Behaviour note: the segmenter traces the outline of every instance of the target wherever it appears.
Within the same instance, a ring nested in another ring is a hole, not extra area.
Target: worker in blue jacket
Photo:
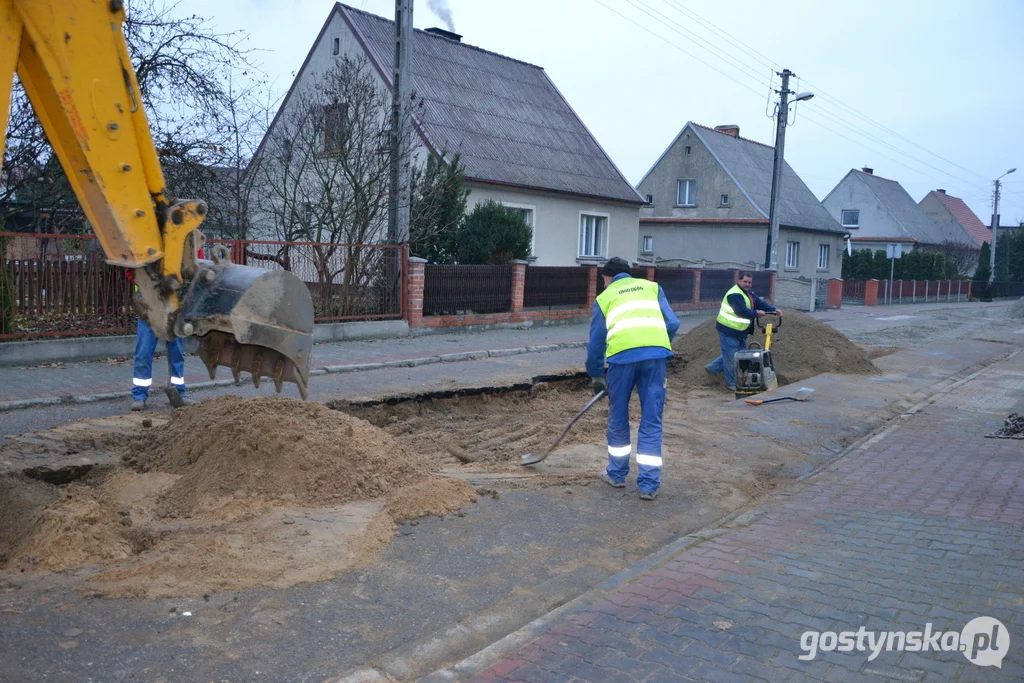
[[[781,316],[781,311],[765,301],[752,291],[753,274],[749,272],[741,272],[739,280],[724,296],[716,322],[716,327],[720,340],[721,355],[704,367],[711,376],[724,373],[726,383],[730,390],[735,391],[735,353],[746,347],[747,335],[754,330],[754,320],[770,313],[776,313]]]
[[[609,415],[607,428],[608,464],[600,479],[617,488],[624,487],[629,472],[631,447],[629,415],[629,402],[635,386],[641,403],[641,415],[637,443],[638,484],[642,500],[654,500],[659,489],[662,466],[662,416],[666,393],[667,359],[672,356],[671,342],[680,324],[659,284],[643,279],[632,278],[629,262],[615,256],[602,267],[605,288],[594,304],[587,353],[586,367],[594,392],[607,391],[609,402]],[[605,374],[606,355],[608,367]]]

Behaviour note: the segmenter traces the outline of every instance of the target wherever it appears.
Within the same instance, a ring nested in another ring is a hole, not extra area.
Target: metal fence
[[[771,271],[764,270],[762,271],[753,271],[752,286],[753,291],[763,298],[769,297],[771,289]]]
[[[661,286],[670,304],[690,303],[693,299],[695,282],[695,274],[692,269],[678,268],[655,268],[654,281]]]
[[[577,266],[559,267],[527,266],[525,276],[523,304],[525,308],[537,307],[582,306],[587,305],[588,273],[586,268]]]
[[[700,301],[720,301],[736,282],[734,270],[701,269],[700,294]]]
[[[306,283],[313,301],[316,322],[329,322],[402,318],[404,311],[404,275],[408,269],[405,247],[397,245],[263,241],[259,240],[208,240],[209,245],[224,245],[230,250],[233,262],[256,268],[291,271]]]
[[[0,277],[0,321],[4,321],[0,340],[25,339],[59,336],[88,336],[131,333],[136,327],[131,287],[122,268],[109,265],[95,236],[37,235],[0,232],[3,247]],[[401,318],[403,314],[406,253],[401,245],[369,245],[209,240],[208,245],[224,244],[231,252],[233,261],[257,268],[290,270],[306,283],[312,296],[316,322]]]
[[[494,313],[511,311],[512,287],[514,265],[436,265],[426,264],[424,273],[423,316],[480,313]]]
[[[1012,298],[1017,298],[1024,297],[1024,282],[994,282],[990,287],[987,282],[979,281],[972,283],[972,295],[976,298],[987,299]]]

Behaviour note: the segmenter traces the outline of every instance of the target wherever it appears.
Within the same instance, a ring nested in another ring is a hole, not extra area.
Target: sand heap
[[[800,312],[787,310],[784,314],[781,330],[773,335],[772,348],[774,364],[781,384],[796,382],[824,372],[837,372],[845,374],[876,374],[878,370],[866,353],[844,335],[828,325]],[[720,344],[713,317],[674,341],[673,348],[677,356],[674,374],[686,384],[692,386],[724,386],[721,376],[710,378],[702,367],[720,355]],[[764,341],[763,333],[754,333],[747,340]]]
[[[1008,317],[1019,319],[1024,318],[1024,296],[1011,305],[1008,310]]]
[[[464,481],[431,475],[392,436],[364,421],[317,404],[286,399],[219,397],[174,412],[169,423],[143,431],[123,457],[130,467],[100,468],[82,480],[59,488],[35,481],[30,489],[12,480],[0,488],[0,511],[21,510],[17,517],[0,524],[0,566],[57,570],[97,564],[99,571],[88,579],[94,590],[109,596],[163,597],[204,594],[212,590],[276,586],[328,579],[344,570],[365,566],[390,540],[399,521],[452,512],[477,498],[475,489]]]

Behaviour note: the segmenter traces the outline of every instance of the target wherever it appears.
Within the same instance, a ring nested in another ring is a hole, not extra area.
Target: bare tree
[[[324,300],[333,299],[336,278],[341,278],[339,303],[344,309],[357,306],[354,296],[369,280],[380,275],[378,265],[366,260],[380,257],[380,250],[366,250],[362,245],[381,242],[386,236],[391,162],[389,146],[391,95],[381,84],[366,59],[345,57],[320,77],[316,84],[295,96],[273,128],[265,150],[250,171],[259,174],[262,187],[260,211],[277,239],[289,242],[311,242],[308,250]],[[282,262],[288,259],[288,246],[277,254]],[[347,309],[341,315],[355,312]]]
[[[941,243],[936,251],[944,255],[949,268],[956,271],[957,277],[969,277],[977,267],[979,258],[979,249],[965,243],[947,240]]]

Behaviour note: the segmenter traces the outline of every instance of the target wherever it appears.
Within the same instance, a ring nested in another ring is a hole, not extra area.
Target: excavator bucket
[[[263,377],[272,378],[277,392],[281,392],[283,382],[295,382],[303,400],[307,397],[311,357],[314,314],[310,291],[299,277],[288,271],[273,271],[232,264],[228,262],[199,260],[197,273],[182,302],[177,327],[181,334],[198,336],[200,341],[199,353],[213,380],[218,365],[229,367],[237,383],[243,371],[251,373],[254,385],[258,388]]]

